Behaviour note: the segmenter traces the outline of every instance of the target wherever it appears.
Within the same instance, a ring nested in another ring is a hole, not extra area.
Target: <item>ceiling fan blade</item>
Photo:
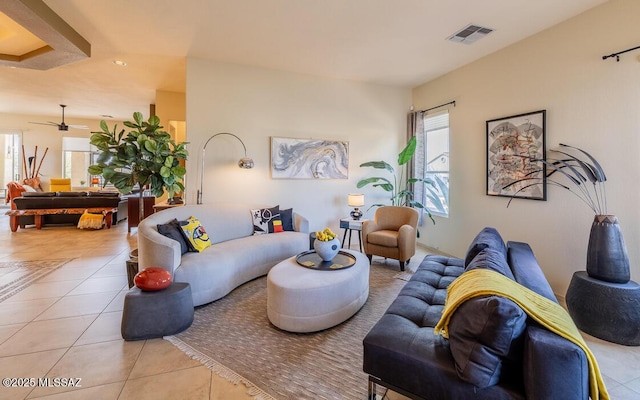
[[[58,126],[59,124],[51,122],[47,122],[43,123],[39,122],[30,122],[28,123],[36,124],[52,126]]]
[[[85,125],[68,125],[68,127],[76,129],[89,129],[89,127]]]

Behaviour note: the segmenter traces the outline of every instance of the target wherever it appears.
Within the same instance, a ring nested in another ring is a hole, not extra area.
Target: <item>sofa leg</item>
[[[400,269],[401,271],[405,271],[405,262],[403,261],[399,261],[400,265]]]
[[[370,400],[376,400],[376,384],[370,380],[368,382],[368,395],[367,399]]]

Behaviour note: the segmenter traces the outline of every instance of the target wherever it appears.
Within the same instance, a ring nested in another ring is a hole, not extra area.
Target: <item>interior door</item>
[[[5,205],[4,200],[6,197],[7,184],[12,181],[20,182],[20,166],[21,168],[19,153],[21,138],[20,133],[8,132],[0,132],[0,193],[2,201],[0,201],[0,205]]]

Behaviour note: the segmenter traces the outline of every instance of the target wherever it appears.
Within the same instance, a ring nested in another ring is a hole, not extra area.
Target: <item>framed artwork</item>
[[[271,174],[273,179],[348,179],[348,141],[286,138],[271,137]]]
[[[539,200],[546,200],[547,195],[546,186],[546,163],[537,160],[546,160],[546,146],[545,142],[546,124],[546,109],[534,112],[486,121],[487,147],[487,195],[511,197]],[[505,189],[506,185],[519,181]]]

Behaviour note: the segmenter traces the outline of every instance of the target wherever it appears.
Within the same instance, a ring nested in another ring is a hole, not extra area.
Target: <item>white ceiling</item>
[[[185,57],[197,57],[349,80],[414,87],[518,41],[605,2],[604,0],[273,0],[44,0],[47,5],[93,45],[91,59],[45,71],[2,67],[0,71],[0,113],[14,113],[59,116],[59,103],[67,104],[66,117],[79,117],[100,119],[104,113],[119,119],[130,119],[134,110],[148,114],[149,104],[154,103],[156,89],[185,92]],[[471,22],[496,30],[473,45],[448,42],[445,38]],[[116,59],[127,61],[127,67],[118,67],[111,62]]]

